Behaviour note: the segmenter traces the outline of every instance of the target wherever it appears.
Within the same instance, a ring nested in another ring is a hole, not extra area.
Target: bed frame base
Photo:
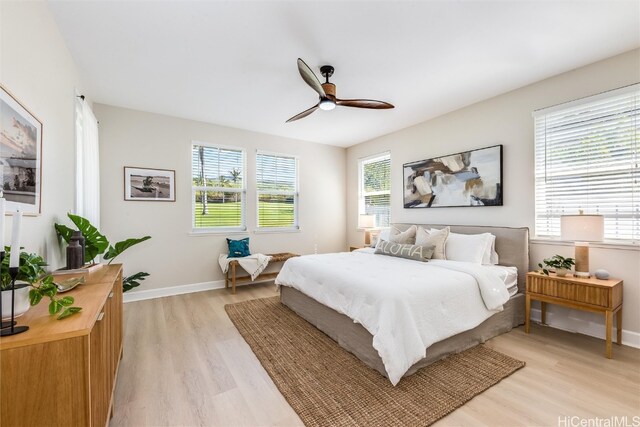
[[[384,366],[377,352],[372,345],[373,336],[360,324],[355,323],[347,316],[339,313],[307,296],[294,288],[281,286],[281,302],[337,342],[340,346],[353,354],[366,364],[387,377]],[[404,376],[411,375],[419,369],[447,356],[468,349],[506,332],[517,326],[524,324],[524,294],[518,293],[505,304],[503,311],[495,314],[473,329],[456,335],[434,344],[427,349],[425,358],[413,365]]]

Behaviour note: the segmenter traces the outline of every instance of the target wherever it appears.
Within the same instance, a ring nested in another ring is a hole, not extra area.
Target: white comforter
[[[396,385],[408,369],[415,363],[425,357],[428,347],[437,342],[464,331],[474,328],[502,308],[509,298],[507,288],[497,274],[482,266],[459,262],[435,260],[428,262],[421,262],[374,254],[370,251],[357,251],[349,253],[337,253],[297,257],[287,260],[276,279],[276,285],[293,287],[306,295],[363,325],[373,337],[373,347],[378,351],[391,383]]]

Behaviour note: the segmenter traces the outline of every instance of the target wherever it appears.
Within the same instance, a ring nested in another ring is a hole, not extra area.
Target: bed
[[[499,309],[484,313],[481,308],[473,307],[474,302],[464,300],[464,296],[459,297],[466,303],[460,305],[457,316],[464,322],[477,322],[470,329],[468,325],[464,329],[443,339],[432,342],[427,339],[413,341],[425,344],[424,348],[412,341],[407,345],[422,349],[420,356],[416,357],[419,352],[416,348],[397,366],[391,366],[389,350],[381,348],[379,336],[382,332],[372,330],[371,322],[366,319],[353,320],[348,314],[350,305],[350,299],[338,304],[328,303],[322,286],[316,286],[303,292],[300,285],[304,269],[322,260],[330,263],[334,260],[344,262],[347,256],[361,258],[351,258],[354,264],[369,265],[375,256],[376,266],[391,262],[386,256],[361,253],[329,254],[323,258],[303,257],[296,269],[294,265],[276,280],[281,290],[281,302],[336,341],[340,346],[352,353],[366,364],[397,384],[402,376],[410,375],[417,370],[450,354],[462,351],[508,331],[524,323],[524,296],[525,276],[529,266],[529,233],[527,228],[518,228],[475,226],[449,226],[452,232],[460,234],[490,233],[496,236],[495,249],[500,258],[500,265],[518,268],[517,289]],[[387,335],[400,343],[397,348],[407,344],[407,340],[418,336],[393,325],[394,319],[389,326]],[[415,264],[431,264],[429,268],[436,269],[443,266],[436,261],[425,263],[408,260],[399,260],[397,264],[403,272],[420,267]],[[324,283],[344,281],[343,272],[322,267]],[[364,281],[368,275],[383,275],[373,266],[358,274],[364,275],[353,283]],[[411,316],[399,309],[390,316],[403,325],[402,318]],[[413,224],[392,224],[399,231],[406,231]],[[446,273],[459,279],[465,275],[465,268],[457,267],[461,273]],[[367,304],[367,291],[361,293],[358,304]],[[472,272],[467,272],[467,280],[481,282]],[[441,225],[421,225],[437,229],[445,227]],[[334,295],[340,296],[345,288]],[[445,313],[456,310],[444,309]]]

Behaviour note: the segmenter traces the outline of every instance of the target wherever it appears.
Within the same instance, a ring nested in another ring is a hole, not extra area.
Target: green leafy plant
[[[114,246],[110,246],[104,256],[104,260],[109,260],[109,264],[118,256],[131,247],[145,241],[150,239],[150,236],[145,236],[141,238],[132,238],[119,242],[117,242]]]
[[[121,241],[111,245],[108,239],[94,226],[86,219],[77,215],[72,214],[68,214],[68,217],[82,234],[85,239],[85,259],[95,262],[95,258],[100,255],[104,254],[103,258],[110,264],[121,254],[128,249],[151,238],[150,236],[146,236],[139,238],[132,238]],[[123,279],[123,291],[125,292],[140,285],[140,281],[144,280],[150,275],[144,272],[140,272]],[[59,237],[61,238],[68,244],[73,234],[74,230],[67,226],[60,224],[55,224],[54,226]]]
[[[74,300],[73,296],[66,296],[61,298],[57,298],[58,289],[52,276],[46,274],[44,267],[47,265],[43,258],[37,254],[21,251],[18,272],[16,280],[28,283],[31,288],[29,291],[30,306],[35,306],[46,296],[49,300],[49,311],[52,316],[59,313],[58,320],[63,319],[82,310],[82,308],[73,306]],[[10,247],[5,247],[5,256],[0,267],[0,287],[4,290],[10,289],[11,284],[11,277],[9,271]]]
[[[56,298],[58,289],[53,280],[53,276],[47,274],[43,279],[36,283],[31,284],[32,289],[29,292],[29,297],[31,306],[35,306],[45,297],[49,297],[49,314],[54,315],[60,313],[57,318],[59,320],[63,319],[81,311],[81,307],[72,306],[74,299],[72,296],[65,296],[61,298]]]
[[[138,273],[128,276],[123,279],[123,292],[128,291],[140,285],[140,282],[144,280],[149,274],[145,272],[138,272]]]
[[[552,256],[553,257],[543,260],[543,262],[538,264],[543,274],[549,275],[549,267],[556,269],[563,269],[570,270],[575,264],[575,260],[572,258],[565,258],[559,255]]]
[[[39,278],[45,274],[44,268],[47,264],[41,256],[21,251],[20,256],[18,275],[16,276],[16,280],[26,282],[30,284],[35,283]],[[2,262],[1,266],[0,283],[0,287],[3,291],[9,289],[11,285],[11,277],[9,274],[10,247],[6,246],[5,249],[5,257]]]
[[[109,246],[109,241],[104,235],[85,218],[69,213],[68,217],[82,234],[85,239],[85,260],[89,260],[94,261],[97,256],[105,252]],[[68,244],[74,231],[77,231],[61,224],[54,224],[57,234]]]

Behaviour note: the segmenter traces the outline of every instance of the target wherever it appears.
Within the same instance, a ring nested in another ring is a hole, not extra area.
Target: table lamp
[[[364,240],[365,247],[371,245],[371,236],[370,229],[375,228],[375,215],[362,214],[359,216],[359,220],[358,227],[365,230],[365,242]]]
[[[565,215],[561,216],[561,240],[575,241],[575,277],[590,277],[589,268],[589,242],[595,242],[602,241],[604,236],[604,217],[601,215],[585,215],[581,209],[579,215]]]

